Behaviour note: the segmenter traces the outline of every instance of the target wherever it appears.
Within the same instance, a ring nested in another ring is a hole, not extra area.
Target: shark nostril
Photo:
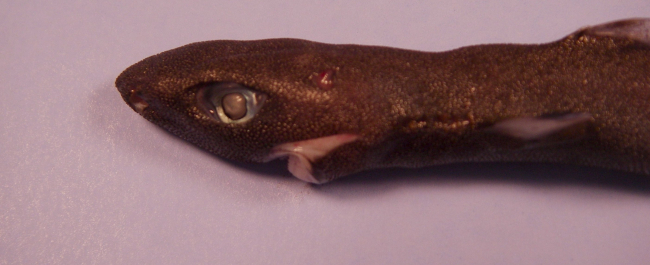
[[[143,97],[139,93],[134,90],[131,90],[130,93],[129,99],[129,103],[134,110],[140,114],[146,109],[149,105]]]

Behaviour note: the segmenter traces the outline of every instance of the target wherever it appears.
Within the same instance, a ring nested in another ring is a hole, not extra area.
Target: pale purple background
[[[170,1],[0,1],[0,264],[637,264],[650,262],[650,189],[609,180],[631,176],[617,172],[567,166],[519,164],[463,164],[416,170],[371,171],[323,186],[312,186],[291,178],[281,162],[265,166],[240,165],[221,160],[162,131],[136,114],[122,101],[113,85],[115,77],[126,67],[150,55],[191,42],[215,39],[252,39],[292,37],[325,42],[383,45],[422,50],[437,51],[473,44],[501,42],[537,43],[555,40],[582,27],[627,17],[650,17],[650,0],[446,1]]]

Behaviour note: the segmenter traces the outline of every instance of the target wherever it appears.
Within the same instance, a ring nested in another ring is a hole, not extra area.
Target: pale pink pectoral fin
[[[302,141],[285,143],[274,147],[265,159],[266,162],[282,157],[288,157],[288,170],[297,178],[310,183],[320,184],[323,183],[314,177],[312,169],[312,163],[328,154],[328,153],[341,146],[359,139],[359,135],[349,134],[338,134],[335,135],[312,139]]]

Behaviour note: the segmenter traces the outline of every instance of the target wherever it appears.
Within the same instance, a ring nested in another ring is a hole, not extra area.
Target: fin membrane
[[[301,141],[285,143],[275,146],[264,160],[266,162],[283,157],[288,157],[288,170],[297,178],[310,183],[320,184],[324,182],[313,175],[312,163],[317,160],[325,156],[332,151],[343,145],[357,140],[360,136],[352,134],[339,134]]]
[[[611,37],[614,38],[625,38],[641,42],[650,46],[650,18],[640,18],[638,19],[632,19],[616,21],[594,26],[585,29],[584,32],[591,35]]]
[[[520,117],[507,119],[496,123],[490,127],[486,128],[486,131],[492,133],[507,137],[522,145],[517,147],[530,148],[563,143],[575,141],[584,138],[588,132],[587,128],[593,121],[592,115],[588,113],[582,112],[580,113],[572,113],[556,115],[548,115],[537,117]]]

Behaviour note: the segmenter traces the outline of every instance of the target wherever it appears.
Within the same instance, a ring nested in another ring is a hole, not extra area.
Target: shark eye
[[[218,83],[203,87],[197,92],[198,102],[209,115],[225,123],[243,123],[253,118],[264,102],[266,98],[265,94],[254,90],[236,83]]]
[[[222,105],[225,115],[229,118],[233,120],[238,120],[242,118],[246,115],[247,111],[247,102],[245,97],[240,93],[231,93],[226,95],[222,99]]]

